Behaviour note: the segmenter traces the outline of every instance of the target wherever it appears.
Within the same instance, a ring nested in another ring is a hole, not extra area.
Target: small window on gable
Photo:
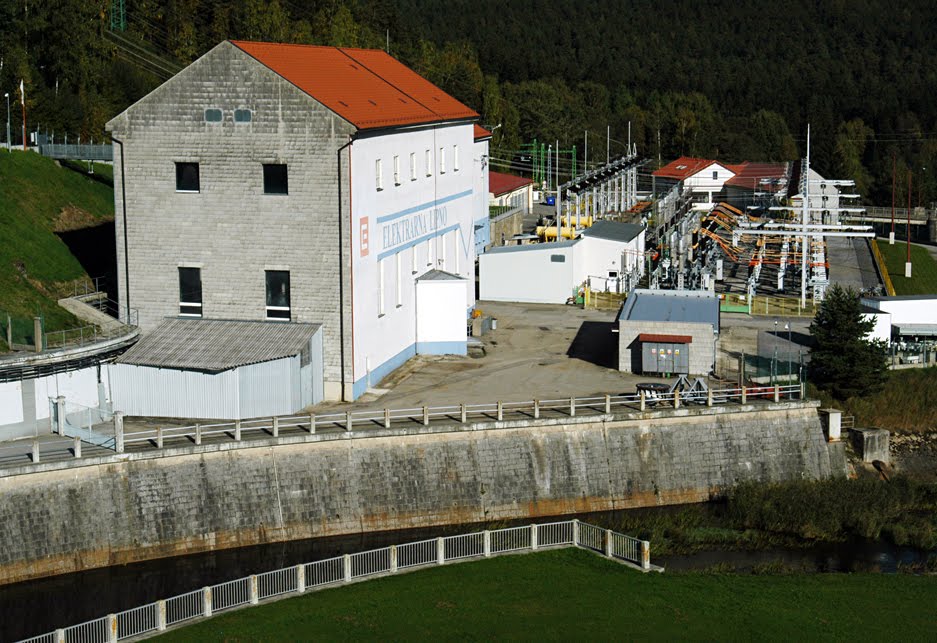
[[[459,145],[453,145],[453,171],[459,171]]]
[[[209,108],[204,111],[204,120],[207,122],[221,122],[223,118],[223,114],[221,109],[215,108]]]
[[[252,111],[249,109],[236,109],[234,112],[234,119],[235,123],[250,123],[252,120]]]
[[[382,159],[377,159],[375,163],[375,170],[376,188],[378,191],[383,190],[383,182],[382,163]]]
[[[714,180],[718,180],[718,171],[716,170],[715,169],[712,173],[712,179]]]
[[[393,164],[394,182],[395,186],[399,186],[401,184],[400,175],[400,162],[399,155],[394,155],[393,160]]]
[[[440,146],[439,151],[439,173],[444,174],[446,170],[445,155],[445,148]]]
[[[264,194],[271,194],[284,195],[288,194],[288,173],[286,164],[263,164]]]
[[[426,176],[428,177],[432,176],[432,158],[430,149],[425,149],[425,160]]]
[[[199,169],[199,164],[191,162],[175,162],[176,174],[176,192],[200,192]]]
[[[416,156],[415,152],[410,152],[410,180],[413,181],[417,180]]]

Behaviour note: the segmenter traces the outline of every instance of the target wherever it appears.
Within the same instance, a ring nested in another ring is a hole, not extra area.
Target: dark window
[[[199,268],[179,267],[179,315],[194,316],[202,316],[202,287]]]
[[[264,188],[264,194],[288,194],[288,182],[287,165],[283,164],[263,164]]]
[[[176,190],[184,192],[200,192],[199,169],[199,164],[188,162],[176,162]]]
[[[251,110],[247,109],[236,109],[234,112],[234,121],[237,123],[248,123],[252,121],[252,114]]]
[[[565,263],[566,256],[559,254],[551,254],[550,259],[551,262],[560,263]]]
[[[266,280],[266,318],[269,320],[290,320],[290,296],[289,271],[269,270],[265,272]]]
[[[204,111],[204,117],[205,121],[210,122],[221,122],[223,118],[222,110],[215,108],[211,108]]]

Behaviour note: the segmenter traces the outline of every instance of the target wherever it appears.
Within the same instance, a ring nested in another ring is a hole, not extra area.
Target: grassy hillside
[[[911,244],[912,278],[905,278],[905,263],[907,259],[907,245],[903,242],[897,242],[893,245],[889,245],[887,240],[879,240],[878,244],[886,263],[887,269],[895,289],[896,295],[909,295],[932,294],[937,293],[937,262],[925,247]]]
[[[47,331],[77,325],[77,320],[56,305],[56,300],[70,291],[73,282],[87,277],[83,268],[66,245],[55,233],[98,224],[114,217],[113,189],[80,173],[59,167],[55,162],[31,152],[0,152],[0,275],[0,310],[5,324],[6,314],[29,320],[36,314],[44,315]]]

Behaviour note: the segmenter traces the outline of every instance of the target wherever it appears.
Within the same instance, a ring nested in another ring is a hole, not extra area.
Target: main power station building
[[[311,46],[224,41],[107,124],[115,143],[115,187],[119,295],[122,311],[138,316],[144,339],[119,359],[112,381],[117,408],[134,415],[154,412],[144,399],[154,388],[214,391],[221,372],[254,366],[223,394],[237,397],[252,381],[271,387],[270,373],[255,368],[266,361],[285,360],[280,384],[304,389],[291,405],[246,407],[243,400],[210,415],[245,416],[292,411],[303,402],[357,397],[416,353],[466,353],[466,312],[474,306],[475,222],[487,219],[487,132],[475,127],[476,113],[382,51]],[[207,415],[184,405],[173,414]]]

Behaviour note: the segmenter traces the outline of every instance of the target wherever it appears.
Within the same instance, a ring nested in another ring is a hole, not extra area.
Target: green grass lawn
[[[114,216],[113,189],[78,172],[58,167],[53,161],[31,152],[0,152],[0,274],[0,311],[28,320],[41,311],[46,321],[47,330],[77,325],[77,320],[56,305],[56,300],[67,292],[69,283],[86,276],[84,270],[54,231],[66,228],[73,228],[100,223]]]
[[[900,295],[937,294],[937,262],[926,248],[911,244],[912,275],[910,279],[905,278],[905,263],[907,259],[907,248],[906,243],[896,241],[895,245],[889,245],[887,240],[878,239],[878,246],[883,256],[897,296]]]
[[[937,627],[937,578],[905,575],[855,574],[766,575],[692,574],[643,574],[584,551],[570,549],[446,566],[328,590],[224,615],[163,635],[163,641],[438,640],[768,640],[799,641],[810,640],[933,640]]]

